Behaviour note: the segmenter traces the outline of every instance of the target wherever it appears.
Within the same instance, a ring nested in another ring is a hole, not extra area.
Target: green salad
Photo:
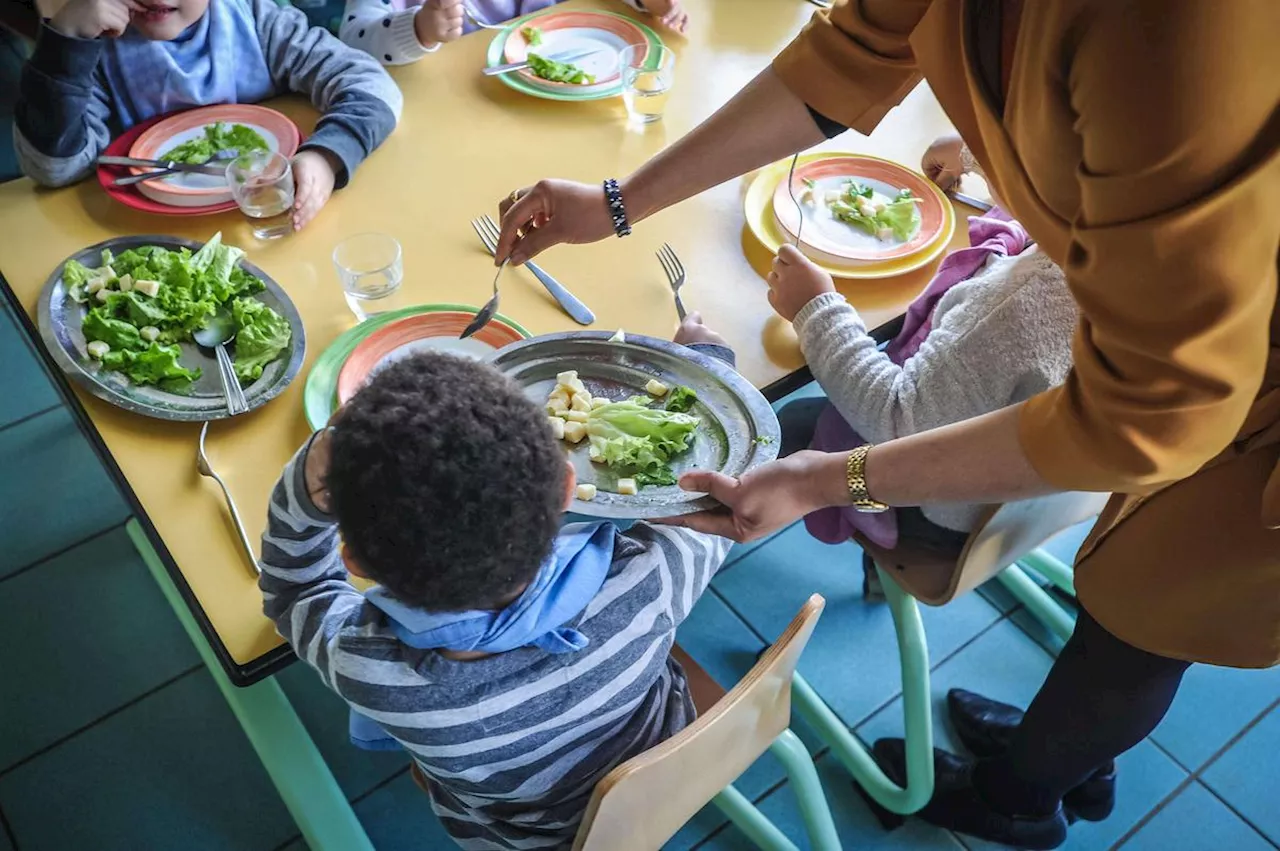
[[[893,199],[877,195],[871,187],[854,180],[848,180],[840,190],[827,191],[823,199],[835,218],[854,226],[879,239],[887,241],[892,238],[905,242],[913,235],[920,223],[920,215],[918,209],[921,199],[915,197],[910,189],[901,189]],[[816,184],[811,180],[805,179],[806,188],[805,193],[814,203],[819,200]]]
[[[189,340],[222,305],[230,309],[237,329],[233,360],[235,373],[244,386],[260,378],[265,367],[290,347],[291,331],[288,321],[252,295],[266,289],[262,281],[238,266],[244,250],[223,244],[219,232],[194,254],[185,248],[173,250],[147,245],[115,255],[104,249],[99,268],[90,268],[72,259],[63,267],[62,278],[71,299],[87,307],[82,326],[88,353],[106,369],[122,373],[138,385],[157,385],[169,391],[181,392],[201,375],[199,368],[186,368],[179,361],[182,351],[177,344]]]
[[[176,146],[159,157],[161,161],[191,164],[205,164],[221,153],[225,153],[229,156],[239,156],[255,151],[269,151],[269,146],[261,134],[247,126],[240,124],[227,125],[219,122],[204,127],[204,137],[197,137]]]
[[[574,64],[555,61],[530,53],[527,57],[530,69],[536,76],[554,82],[589,85],[596,82],[595,76],[588,73]]]
[[[532,26],[526,26],[521,29],[521,32],[529,46],[540,46],[543,42],[543,36],[541,31],[538,27]]]

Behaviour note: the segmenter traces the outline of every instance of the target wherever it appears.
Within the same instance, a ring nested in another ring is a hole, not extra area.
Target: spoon
[[[238,380],[235,375],[231,360],[226,350],[225,344],[233,339],[237,330],[232,315],[228,309],[220,306],[204,327],[193,333],[193,338],[200,347],[214,351],[219,368],[219,372],[229,413],[233,416],[248,412],[248,404]]]

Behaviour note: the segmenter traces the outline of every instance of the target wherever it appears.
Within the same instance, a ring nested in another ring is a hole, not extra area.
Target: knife
[[[977,209],[981,212],[989,212],[993,207],[992,203],[955,191],[946,193],[954,201]]]
[[[495,76],[529,68],[529,61],[522,62],[500,65],[484,68],[481,72],[487,76]],[[582,59],[593,54],[600,52],[599,48],[595,48],[557,56],[544,58],[557,62],[566,63]]]
[[[97,165],[158,169],[170,172],[181,172],[196,173],[220,176],[224,176],[226,172],[226,167],[229,161],[222,161],[212,160],[204,164],[194,164],[116,156],[102,156],[97,159]]]

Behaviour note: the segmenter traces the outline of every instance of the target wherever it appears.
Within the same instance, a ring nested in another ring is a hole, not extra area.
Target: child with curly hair
[[[267,614],[297,653],[352,707],[351,739],[363,748],[408,750],[416,777],[450,835],[463,847],[481,849],[568,847],[595,785],[609,770],[684,728],[695,716],[684,671],[669,655],[677,628],[723,561],[729,542],[686,530],[639,523],[624,534],[610,523],[560,524],[575,491],[575,471],[552,433],[546,414],[512,382],[488,365],[440,353],[423,353],[382,369],[289,463],[273,492],[262,550],[261,586]],[[675,339],[729,361],[733,354],[693,316]],[[368,577],[378,586],[363,594],[348,582],[349,575]]]

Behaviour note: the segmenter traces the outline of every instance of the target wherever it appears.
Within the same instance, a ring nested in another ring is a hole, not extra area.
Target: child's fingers
[[[791,244],[785,244],[780,247],[776,260],[783,266],[787,266],[801,262],[805,259],[803,253]]]

